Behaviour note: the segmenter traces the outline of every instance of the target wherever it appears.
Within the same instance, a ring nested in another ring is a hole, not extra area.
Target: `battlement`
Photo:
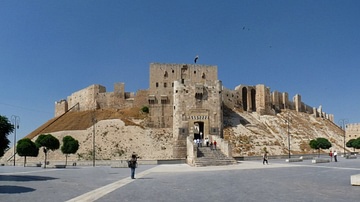
[[[150,109],[150,125],[154,127],[172,127],[175,115],[173,113],[175,108],[179,105],[189,108],[216,108],[218,107],[207,104],[207,99],[217,99],[214,93],[221,96],[221,103],[214,102],[221,108],[222,103],[229,108],[235,108],[249,112],[256,112],[261,115],[273,115],[284,109],[289,109],[314,115],[316,117],[321,117],[333,121],[335,117],[331,114],[327,114],[322,111],[322,107],[315,108],[303,103],[301,95],[296,94],[290,102],[288,92],[280,92],[276,91],[270,92],[270,88],[262,84],[254,86],[242,85],[237,85],[233,91],[222,86],[222,82],[218,80],[218,71],[217,66],[211,65],[187,64],[173,64],[151,63],[149,73],[149,86],[148,90],[140,90],[135,93],[131,92],[125,92],[125,83],[114,83],[114,92],[106,92],[106,87],[96,84],[92,85],[88,87],[73,93],[65,100],[61,100],[55,103],[55,116],[58,116],[66,112],[69,108],[78,104],[78,107],[74,109],[79,111],[109,108],[122,109],[137,106],[142,106],[147,105]],[[175,107],[174,94],[180,100]],[[175,82],[179,84],[175,88]],[[220,114],[217,110],[215,113]]]
[[[323,113],[321,105],[319,108],[312,107],[302,102],[301,95],[297,94],[293,97],[292,101],[289,100],[289,96],[287,92],[282,92],[274,91],[270,94],[270,88],[262,84],[259,84],[255,86],[239,85],[235,87],[235,90],[232,90],[224,88],[223,91],[223,101],[225,105],[229,108],[237,108],[243,111],[252,112],[256,112],[262,115],[273,115],[280,112],[282,110],[287,109],[294,110],[298,112],[302,112],[315,115],[313,117],[321,117],[329,120],[333,122],[334,118],[332,114],[326,114],[324,111]]]

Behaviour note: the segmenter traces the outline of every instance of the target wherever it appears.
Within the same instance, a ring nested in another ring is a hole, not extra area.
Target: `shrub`
[[[147,106],[143,106],[141,109],[141,111],[145,113],[149,113],[149,108]]]

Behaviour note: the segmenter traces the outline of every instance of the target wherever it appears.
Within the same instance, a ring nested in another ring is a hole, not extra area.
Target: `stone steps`
[[[195,161],[194,166],[198,167],[207,166],[220,166],[237,164],[237,161],[234,159],[226,156],[221,152],[222,151],[217,149],[211,150],[210,147],[198,147],[197,159]]]

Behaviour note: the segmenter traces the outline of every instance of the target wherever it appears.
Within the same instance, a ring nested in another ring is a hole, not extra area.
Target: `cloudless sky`
[[[224,1],[200,0],[106,0],[102,1],[86,0],[0,0],[0,114],[9,118],[13,115],[20,116],[20,126],[17,130],[17,140],[25,136],[50,119],[54,117],[54,103],[76,92],[93,84],[99,84],[105,86],[108,92],[113,92],[113,83],[124,82],[126,92],[135,92],[140,89],[149,89],[149,65],[154,62],[163,63],[193,63],[194,56],[199,55],[198,64],[218,65],[218,77],[226,88],[232,89],[241,84],[250,85],[265,84],[271,91],[288,92],[290,101],[295,94],[300,94],[304,103],[314,107],[322,106],[324,112],[335,115],[335,123],[339,124],[339,119],[347,119],[349,123],[360,123],[360,96],[359,92],[360,80],[360,1],[354,0],[310,0],[295,1],[283,0],[228,0]],[[8,137],[13,142],[13,133]]]

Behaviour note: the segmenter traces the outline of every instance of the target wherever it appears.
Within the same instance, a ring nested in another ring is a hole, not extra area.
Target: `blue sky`
[[[153,62],[166,63],[193,63],[194,55],[199,55],[198,64],[217,65],[219,77],[225,87],[231,89],[240,84],[252,85],[265,84],[273,91],[288,92],[290,100],[296,94],[300,94],[304,103],[316,107],[322,105],[324,112],[334,114],[336,123],[345,118],[351,123],[360,123],[360,95],[357,89],[360,85],[359,55],[360,45],[360,1],[337,1],[331,0],[303,1],[276,0],[220,1],[202,0],[160,1],[130,0],[126,1],[114,0],[96,1],[74,0],[56,0],[10,1],[0,0],[0,98],[0,114],[9,118],[13,115],[20,116],[20,127],[17,131],[18,139],[25,136],[54,116],[54,103],[81,89],[93,84],[100,84],[106,87],[108,92],[113,91],[113,84],[117,82],[125,82],[126,91],[134,92],[139,89],[147,89],[149,84],[149,64]],[[14,140],[11,134],[8,139]]]

